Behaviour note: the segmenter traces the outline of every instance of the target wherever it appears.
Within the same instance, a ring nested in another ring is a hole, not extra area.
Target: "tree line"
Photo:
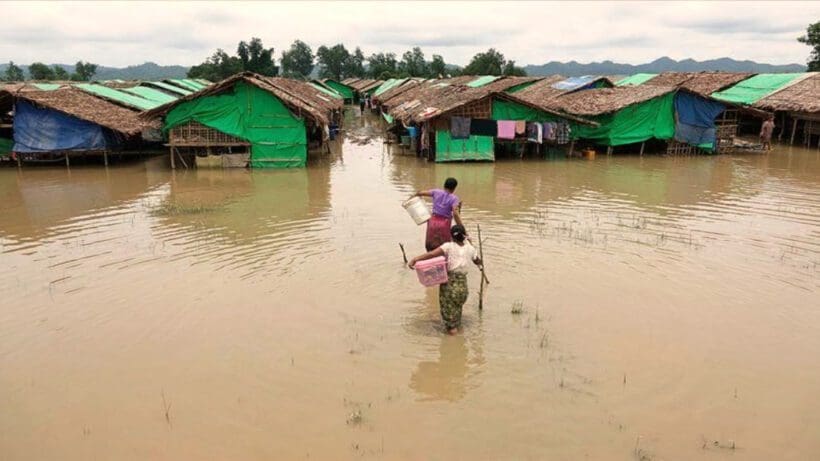
[[[331,46],[320,46],[315,51],[303,41],[295,40],[288,49],[282,51],[278,66],[276,65],[274,48],[265,48],[260,38],[253,37],[249,42],[242,41],[238,43],[236,55],[230,55],[222,49],[218,49],[202,63],[191,68],[188,73],[188,78],[202,78],[213,81],[219,81],[241,71],[250,71],[269,76],[280,76],[299,79],[309,79],[316,68],[319,77],[340,80],[351,77],[381,79],[410,77],[433,78],[461,75],[509,75],[526,76],[524,69],[515,65],[515,61],[507,60],[503,54],[493,48],[475,55],[465,68],[447,64],[441,55],[433,54],[429,62],[420,46],[404,52],[400,58],[394,53],[378,52],[366,57],[358,45],[351,51],[342,43]]]
[[[90,81],[96,73],[97,69],[97,65],[89,62],[78,61],[75,65],[74,72],[70,73],[60,66],[56,65],[50,67],[42,62],[35,62],[28,66],[29,80],[60,81]],[[6,81],[22,81],[26,80],[25,72],[11,60],[6,69],[2,79]]]

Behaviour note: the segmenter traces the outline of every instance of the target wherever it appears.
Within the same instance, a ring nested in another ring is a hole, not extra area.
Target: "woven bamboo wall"
[[[453,110],[453,111],[447,113],[446,116],[456,116],[483,119],[491,119],[491,98],[483,98]]]
[[[169,134],[169,144],[173,146],[246,146],[250,143],[241,139],[205,126],[196,122],[191,121],[185,124],[172,128]]]

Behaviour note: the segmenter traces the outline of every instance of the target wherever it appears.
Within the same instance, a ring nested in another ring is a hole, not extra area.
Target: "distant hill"
[[[95,80],[110,80],[114,79],[131,80],[157,80],[169,78],[185,78],[189,67],[174,65],[168,66],[164,66],[151,62],[148,62],[138,65],[129,66],[122,68],[98,66],[97,71],[94,77]],[[74,70],[74,65],[57,64],[71,74]],[[0,73],[4,73],[9,64],[4,63],[0,65]],[[28,66],[24,65],[20,66],[28,77]],[[53,67],[53,64],[48,65]]]
[[[630,75],[636,73],[658,73],[666,71],[688,72],[707,71],[717,71],[763,73],[798,72],[806,72],[806,66],[798,64],[780,65],[765,64],[747,60],[739,61],[729,58],[701,61],[686,59],[679,61],[666,57],[662,57],[646,64],[635,65],[615,63],[609,60],[584,64],[573,61],[565,63],[553,61],[542,65],[528,65],[524,67],[528,75],[532,76],[558,74],[569,76],[592,75]]]

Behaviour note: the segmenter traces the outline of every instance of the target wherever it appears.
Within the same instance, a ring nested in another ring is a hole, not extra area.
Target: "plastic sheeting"
[[[553,88],[566,91],[570,91],[578,89],[588,85],[598,78],[597,76],[593,76],[587,75],[588,76],[573,77],[557,82],[551,85]]]
[[[455,140],[451,139],[449,131],[445,130],[436,130],[436,162],[443,162],[473,160],[477,160],[494,161],[494,138],[489,136],[480,136],[472,135],[467,139],[461,139]]]
[[[88,93],[107,99],[118,102],[124,105],[141,110],[150,110],[163,104],[155,102],[133,94],[96,84],[83,83],[74,85],[78,88]]]
[[[40,152],[79,150],[96,150],[109,149],[116,146],[115,137],[108,133],[102,126],[86,121],[49,109],[39,108],[23,100],[18,100],[15,105],[15,115],[13,124],[14,138],[14,151],[27,153]]]
[[[138,87],[127,88],[123,88],[122,91],[133,94],[160,104],[165,104],[177,100],[178,98],[163,92],[149,87],[137,86]]]
[[[343,99],[342,95],[337,92],[336,91],[318,84],[314,82],[309,82],[309,86],[310,85],[316,89],[332,97],[335,99]]]
[[[675,127],[675,140],[699,147],[705,150],[712,151],[715,149],[716,137],[716,127],[704,127],[678,122]]]
[[[483,76],[476,78],[478,79],[473,80],[466,84],[467,87],[476,88],[481,87],[493,82],[501,78],[500,76],[494,76],[488,75],[490,76]]]
[[[562,118],[530,107],[510,101],[498,100],[492,101],[492,119],[497,120],[514,120],[537,121],[543,122],[550,121],[564,121]]]
[[[13,149],[14,141],[11,139],[0,137],[0,156],[4,156],[9,154]]]
[[[597,127],[582,125],[572,125],[572,139],[587,139],[602,145],[614,146],[642,142],[653,138],[660,139],[671,139],[675,134],[674,105],[674,92],[640,103],[625,107],[615,112],[588,118],[601,124]]]
[[[193,93],[193,91],[186,89],[181,88],[174,85],[169,84],[165,82],[157,81],[147,82],[151,85],[179,95],[188,95]]]
[[[806,76],[806,73],[784,73],[780,74],[760,74],[742,81],[735,85],[725,90],[713,93],[712,97],[722,100],[741,104],[750,105],[778,90],[798,78]]]
[[[719,115],[726,109],[725,105],[719,102],[702,98],[692,94],[684,92],[678,92],[675,96],[675,108],[679,121],[686,124],[706,128],[711,128],[715,127],[715,119]]]
[[[284,168],[305,166],[307,157],[307,144],[306,129],[304,121],[295,117],[281,101],[270,93],[243,82],[238,82],[231,91],[216,95],[202,97],[181,103],[169,112],[166,118],[164,130],[169,130],[176,126],[193,121],[230,135],[244,139],[251,143],[251,166],[257,168]]]
[[[630,76],[620,80],[616,82],[616,86],[637,86],[642,84],[650,80],[659,74],[653,73],[637,73]]]
[[[326,80],[323,84],[329,87],[335,91],[345,99],[353,99],[353,89],[350,87],[334,80]]]
[[[389,90],[393,88],[401,85],[405,83],[405,82],[410,79],[405,78],[401,79],[390,79],[385,82],[375,90],[374,95],[378,96]]]

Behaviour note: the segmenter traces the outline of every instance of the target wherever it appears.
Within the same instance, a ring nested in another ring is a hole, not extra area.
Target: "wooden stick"
[[[480,268],[482,276],[480,284],[479,301],[479,309],[482,310],[483,308],[483,298],[485,280],[488,285],[489,283],[486,277],[484,270],[483,243],[481,237],[480,225],[477,224],[477,228],[479,243],[479,256],[481,260],[481,264]]]
[[[408,262],[408,260],[406,256],[405,250],[402,243],[400,242],[399,241],[399,246],[402,252],[404,262],[405,266]]]

